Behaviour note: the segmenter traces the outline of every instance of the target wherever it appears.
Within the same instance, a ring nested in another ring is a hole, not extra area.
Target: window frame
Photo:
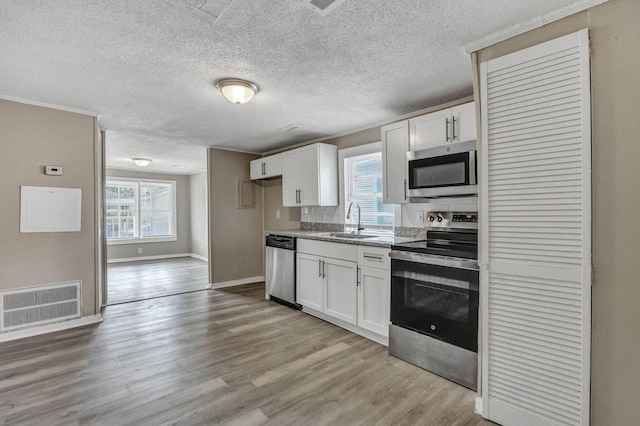
[[[347,222],[346,217],[346,210],[348,207],[348,202],[345,187],[345,175],[348,171],[345,170],[345,159],[353,157],[377,153],[382,154],[382,142],[376,142],[343,149],[338,151],[339,165],[339,213],[340,223],[344,223],[346,228],[355,230],[356,226]],[[377,233],[393,233],[394,228],[400,225],[401,214],[399,205],[394,205],[394,226],[374,225],[363,224],[366,231],[373,231]],[[382,177],[384,181],[384,171]]]
[[[168,242],[177,241],[177,189],[176,181],[170,180],[149,179],[137,178],[129,178],[112,176],[105,179],[105,189],[110,185],[116,185],[120,184],[127,185],[135,184],[135,201],[136,211],[134,216],[134,220],[136,224],[136,232],[138,236],[117,238],[111,237],[107,237],[105,231],[105,238],[108,245],[118,245],[147,243]],[[171,209],[169,210],[171,214],[170,223],[172,233],[170,235],[158,236],[142,236],[141,188],[143,184],[158,184],[169,185],[171,188]],[[107,224],[106,207],[106,195],[105,198],[105,229]]]

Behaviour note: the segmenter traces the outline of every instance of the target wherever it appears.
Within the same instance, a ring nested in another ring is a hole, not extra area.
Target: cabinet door
[[[282,158],[281,154],[278,154],[263,158],[264,165],[264,177],[272,177],[282,175]]]
[[[324,271],[325,279],[325,313],[343,321],[353,324],[357,324],[357,289],[356,285],[357,271],[357,264],[354,262],[349,262],[335,259],[325,258],[325,267]]]
[[[261,157],[261,159],[254,160],[250,162],[250,179],[254,180],[263,178],[263,170],[264,172],[263,165],[264,161]]]
[[[460,105],[452,108],[452,120],[454,124],[452,127],[453,128],[452,133],[453,142],[463,142],[477,140],[476,125],[475,102]]]
[[[311,147],[311,148],[299,151],[297,158],[298,165],[300,169],[299,180],[299,184],[298,188],[300,189],[299,198],[299,206],[316,206],[320,205],[319,190],[319,175],[318,154],[315,146]]]
[[[358,326],[378,334],[388,337],[388,326],[390,319],[389,309],[390,307],[390,270],[379,269],[365,266],[359,266],[358,289],[358,303],[357,307],[358,315]]]
[[[406,154],[410,150],[409,137],[409,122],[406,120],[401,122],[392,124],[382,127],[381,133],[383,164],[383,204],[400,204],[409,202],[406,195],[407,175],[407,159]]]
[[[323,311],[324,291],[324,281],[322,277],[322,260],[320,257],[301,253],[297,253],[296,282],[296,301],[303,306],[322,312]]]
[[[420,150],[442,145],[451,142],[451,133],[450,129],[451,115],[451,108],[417,117],[409,120],[411,150]]]
[[[297,153],[296,151],[291,153],[283,154],[282,160],[283,176],[283,180],[282,184],[283,188],[283,206],[292,207],[299,206],[298,202],[298,190],[301,184],[301,171]]]

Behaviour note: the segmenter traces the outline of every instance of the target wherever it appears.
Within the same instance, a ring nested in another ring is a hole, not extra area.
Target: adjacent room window
[[[358,220],[357,207],[352,208],[350,219],[346,219],[347,211],[351,202],[357,202],[361,210],[361,224],[366,227],[392,229],[394,225],[394,205],[385,205],[382,201],[382,152],[378,149],[373,152],[362,154],[353,153],[352,155],[346,154],[344,158],[344,165],[345,223],[357,225]]]
[[[112,243],[140,242],[141,240],[166,241],[172,241],[176,239],[175,213],[175,181],[165,181],[122,179],[107,179],[105,196],[106,204],[106,233],[108,241]]]

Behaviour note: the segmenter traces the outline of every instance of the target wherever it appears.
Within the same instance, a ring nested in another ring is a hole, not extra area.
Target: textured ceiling
[[[107,133],[107,166],[133,169],[132,156],[153,158],[153,163],[145,170],[186,174],[205,169],[206,147],[211,146],[255,152],[264,152],[296,143],[342,134],[393,119],[400,115],[472,94],[470,59],[463,46],[514,25],[533,20],[584,0],[347,0],[324,17],[297,0],[27,0],[0,0],[0,96],[23,99],[99,113],[99,124]],[[225,100],[212,83],[223,76],[252,80],[261,90],[251,102],[239,107]],[[288,132],[278,130],[290,124],[299,128]]]

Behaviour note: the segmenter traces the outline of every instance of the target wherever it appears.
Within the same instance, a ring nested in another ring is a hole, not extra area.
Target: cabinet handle
[[[266,175],[266,165],[263,161],[262,166],[262,174],[263,176]]]
[[[455,141],[456,137],[455,132],[455,121],[456,123],[455,117],[452,117],[452,141]]]
[[[361,281],[360,274],[361,270],[359,266],[357,266],[357,288],[360,285]]]
[[[407,180],[405,177],[404,182],[404,199],[407,200]]]
[[[299,201],[300,205],[302,203],[301,194],[301,189],[298,190]]]
[[[319,277],[322,278],[322,260],[320,259],[318,259],[319,273]]]
[[[449,133],[449,120],[450,119],[446,118],[446,141],[448,141],[450,140]]]
[[[368,253],[364,253],[363,256],[366,259],[370,260],[374,260],[380,262],[382,261],[382,256],[378,256],[369,254]]]
[[[326,263],[323,259],[322,264],[322,278],[326,278],[327,274],[326,276]]]

